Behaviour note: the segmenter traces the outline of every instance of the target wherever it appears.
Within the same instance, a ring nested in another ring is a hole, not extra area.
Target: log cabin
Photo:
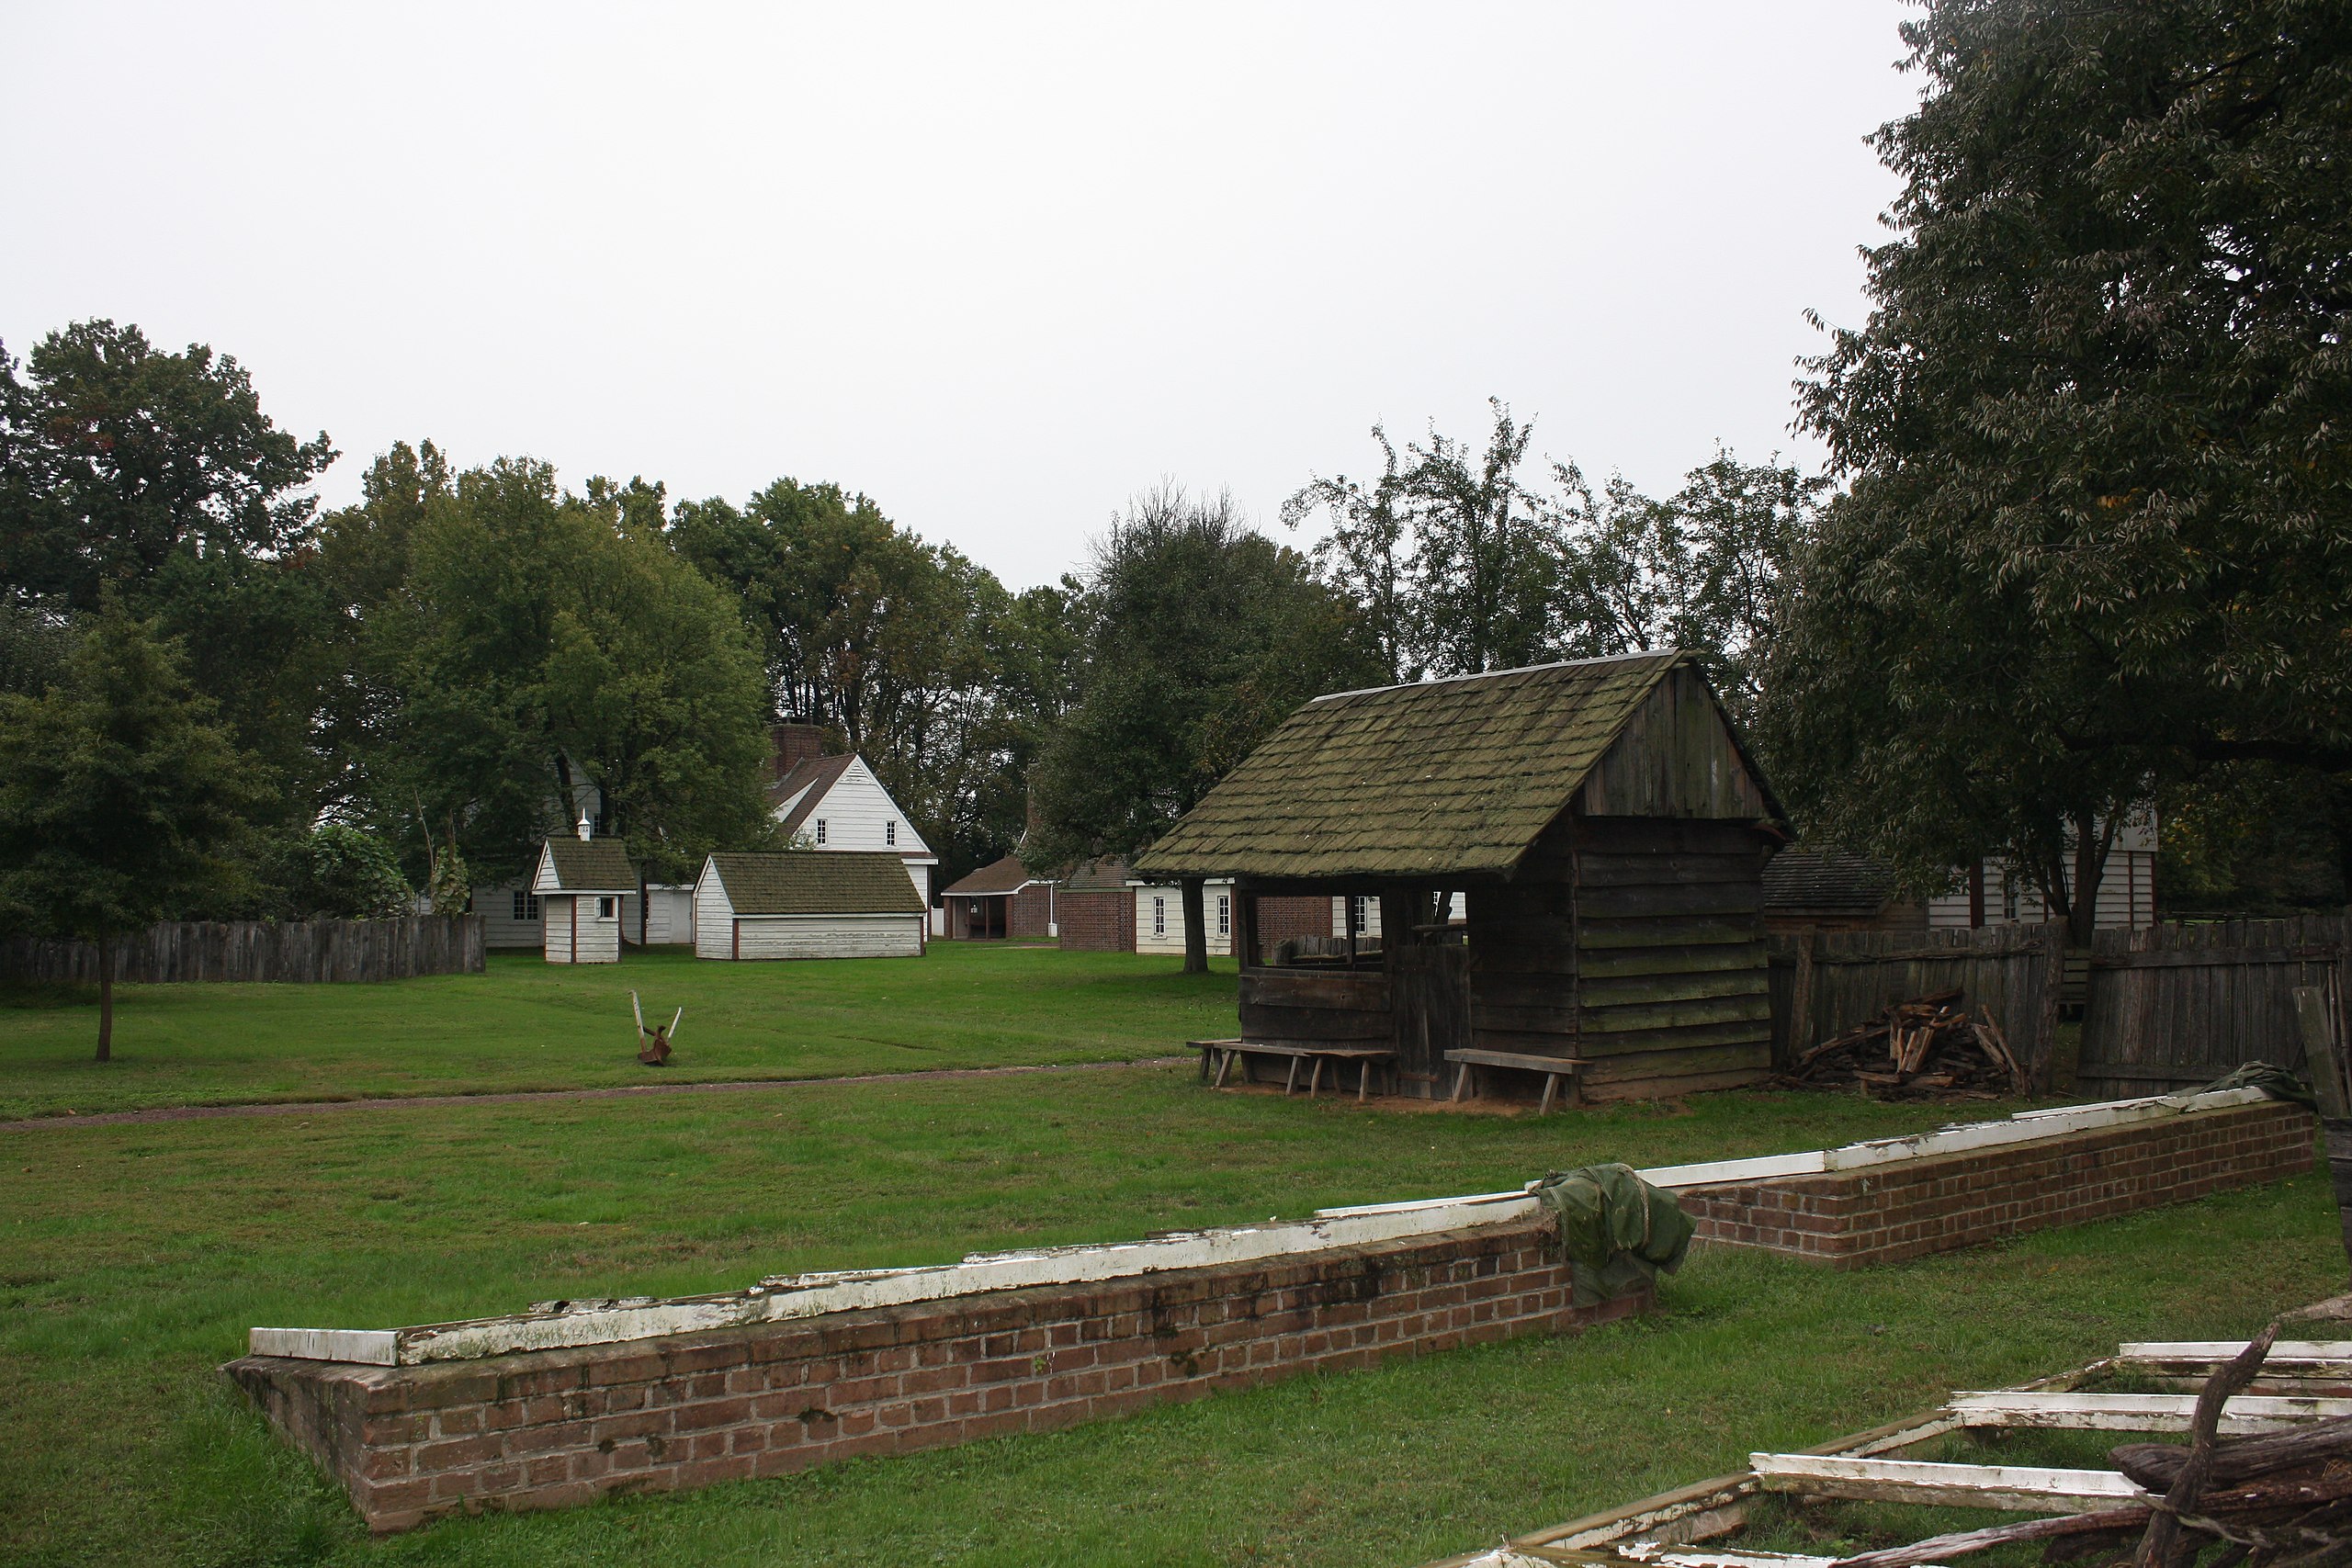
[[[1396,1091],[1432,1099],[1459,1093],[1465,1076],[1498,1094],[1548,1093],[1563,1077],[1586,1100],[1646,1098],[1749,1083],[1769,1070],[1770,1026],[1760,882],[1769,857],[1787,839],[1783,814],[1692,655],[1659,651],[1326,695],[1302,706],[1136,862],[1138,874],[1156,881],[1234,879],[1241,1043],[1283,1047],[1340,1046],[1352,1060],[1385,1046],[1381,1070]],[[1383,935],[1377,953],[1351,940],[1341,954],[1279,964],[1258,931],[1256,906],[1273,896],[1375,899]]]

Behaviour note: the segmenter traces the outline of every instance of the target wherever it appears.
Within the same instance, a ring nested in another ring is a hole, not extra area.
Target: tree
[[[336,456],[324,434],[303,442],[272,423],[243,367],[199,344],[176,354],[156,349],[136,327],[89,320],[48,335],[22,366],[0,351],[0,584],[66,612],[90,615],[107,592],[181,641],[240,741],[275,776],[277,816],[307,829],[322,764],[311,743],[318,702],[338,675],[330,657],[333,609],[309,570],[316,526],[309,485]]]
[[[290,911],[294,919],[376,919],[397,918],[412,913],[413,895],[401,869],[396,850],[382,839],[346,824],[331,822],[319,826],[299,847],[297,863],[286,880],[290,887]]]
[[[421,495],[400,475],[358,514],[336,519],[336,529],[352,560],[401,558],[398,585],[368,618],[366,663],[378,694],[368,726],[366,794],[379,825],[456,832],[432,852],[500,872],[519,872],[539,837],[564,829],[594,786],[602,797],[605,833],[624,838],[633,857],[675,874],[690,870],[708,850],[762,843],[767,824],[762,790],[767,707],[759,660],[733,604],[671,550],[657,526],[662,501],[657,487],[592,482],[584,497],[563,493],[546,464],[507,459],[447,479],[419,474]],[[403,540],[365,538],[371,509]]]
[[[109,1060],[113,1021],[112,960],[116,940],[222,892],[242,874],[231,853],[255,791],[252,761],[236,750],[211,701],[189,685],[179,649],[107,597],[73,656],[66,679],[44,695],[0,694],[0,890],[35,931],[91,940],[97,948],[99,984],[98,1061]]]
[[[1307,558],[1245,527],[1226,493],[1195,501],[1171,482],[1137,498],[1098,543],[1085,588],[1086,652],[1077,701],[1047,739],[1034,775],[1038,820],[1023,852],[1030,866],[1057,870],[1100,855],[1131,858],[1153,842],[1301,703],[1322,693],[1378,682],[1385,672],[1376,641],[1348,601],[1315,578]],[[1207,969],[1202,886],[1196,878],[1183,884],[1187,974]]]
[[[2066,842],[2074,936],[2086,940],[2101,867],[2099,817],[2212,762],[2258,759],[2340,773],[2352,755],[2352,453],[2343,412],[2351,404],[2352,198],[2340,175],[2352,152],[2352,29],[2338,12],[2273,0],[2221,9],[2177,0],[2098,8],[2021,0],[1939,0],[1904,33],[1929,91],[1917,112],[1876,134],[1881,158],[1906,182],[1889,217],[1898,235],[1869,254],[1869,323],[1836,333],[1802,387],[1802,423],[1823,436],[1849,491],[1830,507],[1805,581],[1777,773],[1827,816],[1885,845],[2007,853],[2041,878],[2058,878],[2050,844]],[[1959,829],[1928,817],[1966,807]]]

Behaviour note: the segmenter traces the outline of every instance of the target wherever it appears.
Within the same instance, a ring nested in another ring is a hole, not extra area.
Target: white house
[[[2154,873],[2157,855],[2157,827],[2153,807],[2136,811],[2119,827],[2101,874],[2096,898],[2095,922],[2098,927],[2147,927],[2156,923]],[[2059,915],[2035,886],[1997,861],[1988,860],[1973,874],[1964,874],[1955,889],[1928,900],[1928,924],[1932,928],[1958,928],[2056,919]],[[2071,891],[2075,872],[2070,860],[2065,869],[2066,885]]]
[[[794,763],[769,787],[772,815],[796,847],[828,852],[886,853],[899,858],[924,909],[930,906],[937,858],[867,764],[855,754],[808,756]]]
[[[798,852],[716,854],[708,856],[695,888],[695,956],[725,960],[921,956],[924,951],[928,909],[899,855],[882,851],[845,851],[829,853]]]
[[[530,890],[543,911],[543,952],[548,962],[568,964],[616,963],[619,958],[622,901],[636,890],[638,874],[619,840],[552,838],[545,842]]]

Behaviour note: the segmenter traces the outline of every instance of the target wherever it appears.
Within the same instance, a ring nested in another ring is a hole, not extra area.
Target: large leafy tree
[[[1047,587],[1014,596],[991,574],[951,547],[933,545],[891,522],[871,500],[834,486],[781,479],[739,508],[721,499],[679,504],[669,525],[674,548],[739,601],[763,654],[775,715],[823,722],[868,761],[942,858],[948,879],[1005,852],[1022,829],[1024,773],[1047,727],[1067,703],[1076,639],[1067,591]]]
[[[289,826],[305,829],[328,768],[313,742],[322,694],[334,682],[330,605],[308,567],[316,527],[309,485],[335,456],[324,434],[301,441],[269,420],[243,367],[199,344],[175,353],[156,348],[137,327],[90,320],[48,335],[21,365],[0,352],[0,583],[53,621],[93,613],[107,592],[184,642],[191,665],[275,786],[265,795]]]
[[[44,695],[0,694],[0,894],[19,923],[34,932],[82,938],[96,944],[99,974],[98,1061],[109,1060],[113,1023],[112,959],[118,940],[155,921],[236,896],[243,873],[231,854],[259,790],[254,761],[237,750],[212,702],[191,686],[179,649],[108,597],[103,599],[62,677]]]
[[[1056,870],[1097,855],[1134,856],[1159,837],[1298,705],[1321,693],[1378,682],[1385,674],[1377,643],[1351,603],[1315,577],[1308,558],[1247,528],[1226,494],[1196,500],[1170,484],[1138,498],[1099,543],[1084,590],[1089,627],[1078,698],[1046,744],[1034,775],[1039,820],[1023,852],[1031,865]],[[1206,970],[1202,887],[1196,879],[1183,885],[1188,973]]]
[[[1796,625],[1778,655],[1777,771],[1799,805],[1930,876],[1934,867],[2003,852],[2039,879],[2086,939],[2109,829],[2121,807],[2206,765],[2253,759],[2334,772],[2352,766],[2352,21],[2341,8],[2273,0],[2223,8],[2177,0],[2110,7],[2021,0],[1939,0],[1904,33],[1928,91],[1918,112],[1879,131],[1875,145],[1905,186],[1889,218],[1898,235],[1869,254],[1870,321],[1835,335],[1803,389],[1803,423],[1824,437],[1849,488],[1829,511]]]
[[[384,595],[367,616],[365,665],[370,674],[367,789],[378,818],[454,834],[464,861],[492,874],[520,870],[539,836],[562,828],[594,784],[603,798],[606,832],[625,839],[633,856],[673,875],[689,871],[705,852],[761,841],[766,705],[759,660],[734,604],[670,549],[659,528],[663,502],[655,486],[592,483],[583,496],[562,491],[547,465],[513,459],[457,475],[394,455],[364,507],[334,522],[354,581],[371,572]]]

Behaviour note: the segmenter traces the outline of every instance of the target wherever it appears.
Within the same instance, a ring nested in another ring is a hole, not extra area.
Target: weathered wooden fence
[[[2062,927],[2023,924],[1919,932],[1821,932],[1769,938],[1774,1060],[1778,1063],[1869,1018],[1890,1004],[1957,987],[1961,1005],[1994,1020],[2039,1087],[2049,1087],[2064,953]]]
[[[484,965],[484,919],[479,915],[367,920],[183,922],[161,924],[114,943],[111,956],[114,980],[127,984],[198,981],[308,983],[386,980],[440,974],[481,972]],[[92,943],[29,938],[0,940],[0,977],[21,980],[94,982],[99,977],[97,950]]]
[[[2091,951],[2077,1085],[2091,1099],[2157,1094],[2208,1082],[2248,1061],[2259,1060],[2302,1072],[2306,1066],[2296,990],[2319,988],[2341,1030],[2352,1023],[2352,917],[2334,915],[2098,931]]]

